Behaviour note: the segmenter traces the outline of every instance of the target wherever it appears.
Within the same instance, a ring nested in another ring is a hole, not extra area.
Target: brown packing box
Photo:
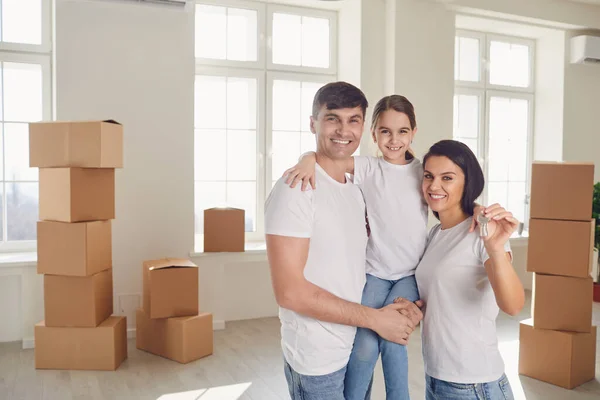
[[[151,318],[162,318],[198,315],[199,305],[198,282],[198,267],[188,259],[167,258],[165,259],[145,261],[143,265],[143,310]]]
[[[548,274],[585,278],[591,276],[591,270],[593,259],[595,220],[589,220],[585,222],[574,221],[530,219],[527,259],[527,271]]]
[[[51,275],[44,275],[44,296],[45,324],[49,327],[96,327],[113,313],[113,299],[112,270],[109,269],[88,277],[78,277]]]
[[[112,247],[111,220],[106,221],[100,221],[73,223],[69,223],[50,221],[38,221],[37,226],[37,252],[38,256],[37,267],[37,272],[41,274],[47,274],[71,276],[89,276],[112,267]]]
[[[112,120],[105,121],[55,122],[49,122],[29,123],[29,129],[30,167],[75,167],[98,168],[123,168],[123,126],[117,122]]]
[[[34,331],[35,339],[35,368],[40,369],[87,370],[116,370],[127,357],[127,343],[126,318],[119,316],[111,316],[95,328],[58,328],[45,326],[43,321],[37,324]]]
[[[597,331],[595,325],[590,333],[578,333],[536,329],[532,324],[531,320],[521,321],[520,328],[519,374],[523,375],[569,389],[574,388],[595,378],[596,337]]]
[[[187,363],[212,354],[213,350],[213,329],[212,314],[204,313],[196,316],[159,319],[150,319],[141,308],[136,311],[136,348],[182,363]]]
[[[594,178],[594,164],[590,163],[544,162],[534,162],[532,166],[531,189],[530,217],[536,219],[549,219],[570,220],[589,221],[592,214],[592,205]]]
[[[115,219],[115,180],[114,169],[84,168],[41,168],[39,172],[39,216],[41,220],[50,220],[66,222],[73,222]]]
[[[548,275],[536,273],[533,280],[533,290],[532,313],[535,329],[543,329],[580,332],[587,333],[591,331],[592,323],[593,283],[592,278],[578,278]]]
[[[244,252],[245,248],[245,210],[232,208],[214,208],[204,210],[204,252]]]

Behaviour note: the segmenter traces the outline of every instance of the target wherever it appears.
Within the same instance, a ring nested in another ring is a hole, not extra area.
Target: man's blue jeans
[[[298,373],[284,360],[284,370],[289,389],[290,396],[292,400],[344,400],[344,380],[346,367],[327,375],[313,376],[303,375]]]
[[[344,388],[345,400],[361,400],[370,399],[373,371],[380,353],[381,353],[386,390],[386,400],[402,400],[409,399],[408,380],[408,355],[406,347],[381,338],[374,331],[364,328],[358,328],[353,348],[347,368]],[[371,275],[367,274],[367,280],[363,291],[362,304],[377,309],[393,303],[395,298],[402,297],[413,302],[419,299],[418,289],[414,275],[406,277],[396,281],[384,280]]]

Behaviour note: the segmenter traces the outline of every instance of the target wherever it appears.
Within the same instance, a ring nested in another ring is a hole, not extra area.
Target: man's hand
[[[403,345],[407,345],[409,336],[414,330],[415,325],[411,319],[407,316],[402,314],[400,311],[406,308],[403,304],[391,304],[378,310],[376,316],[372,329],[383,339]]]
[[[422,300],[418,300],[414,303],[404,298],[399,297],[394,300],[394,304],[400,305],[402,308],[398,310],[401,314],[406,316],[411,319],[415,327],[416,327],[423,318],[422,310],[420,309],[424,304]]]

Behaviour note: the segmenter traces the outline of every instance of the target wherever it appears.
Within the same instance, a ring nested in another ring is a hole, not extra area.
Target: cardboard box
[[[35,325],[34,331],[35,341],[35,369],[87,370],[116,370],[127,357],[127,341],[126,318],[121,316],[111,316],[95,328],[65,328],[47,327],[43,321]]]
[[[592,206],[594,179],[594,164],[587,163],[534,162],[532,166],[530,217],[536,219],[552,219],[589,221],[592,215]]]
[[[527,257],[527,271],[548,274],[585,278],[591,276],[591,268],[593,263],[595,220],[588,220],[588,222],[530,219]]]
[[[213,208],[204,210],[204,252],[244,252],[245,248],[245,210],[232,208]]]
[[[204,313],[196,316],[159,319],[150,319],[141,308],[136,311],[136,348],[185,364],[212,354],[213,350],[213,321],[212,314]]]
[[[45,325],[49,327],[96,327],[113,313],[113,299],[112,270],[109,269],[88,277],[80,277],[49,275],[44,275],[44,295]]]
[[[544,330],[534,328],[531,320],[521,321],[520,328],[519,374],[523,375],[569,389],[576,387],[595,378],[596,335],[598,330],[594,326],[590,333],[579,333]]]
[[[533,281],[533,290],[532,313],[535,328],[542,329],[569,331],[587,333],[591,331],[592,323],[593,283],[591,277],[580,278],[546,275],[535,273]]]
[[[151,318],[164,318],[184,316],[198,316],[199,305],[198,282],[198,267],[188,259],[166,258],[165,259],[145,261],[143,265],[143,311]]]
[[[41,220],[50,220],[66,222],[76,222],[115,219],[115,190],[114,169],[82,168],[42,168],[39,172],[39,216]]]
[[[49,122],[29,123],[29,131],[30,167],[75,167],[98,168],[123,168],[123,126],[117,122],[112,120],[105,121]]]
[[[112,245],[111,220],[106,221],[100,221],[73,223],[69,223],[50,221],[38,221],[37,226],[37,273],[46,274],[70,276],[90,276],[99,272],[112,268]]]

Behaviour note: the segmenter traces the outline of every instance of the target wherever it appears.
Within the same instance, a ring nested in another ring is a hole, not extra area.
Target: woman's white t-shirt
[[[379,278],[389,280],[396,280],[413,275],[425,248],[427,237],[428,207],[423,198],[421,188],[423,176],[423,168],[421,162],[415,158],[405,165],[392,164],[379,157],[357,156],[354,160],[354,183],[359,186],[365,199],[370,230],[366,256],[366,272]]]
[[[426,373],[434,378],[454,383],[476,383],[491,382],[500,378],[504,372],[504,364],[498,349],[496,326],[495,322],[499,309],[484,264],[489,258],[478,229],[473,232],[468,232],[472,221],[472,217],[449,229],[443,230],[439,224],[432,228],[429,236],[426,250],[416,272],[416,278],[421,299],[425,302],[424,317],[422,325],[422,348]],[[508,241],[504,248],[509,252],[510,246]]]

